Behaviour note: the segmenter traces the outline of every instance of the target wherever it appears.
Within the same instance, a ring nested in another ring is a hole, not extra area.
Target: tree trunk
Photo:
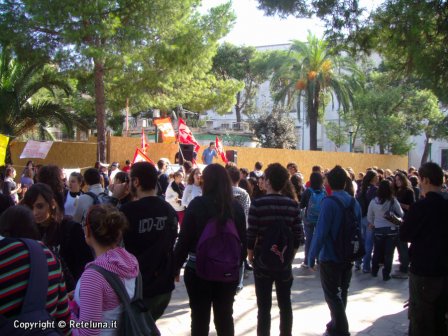
[[[98,159],[102,162],[106,162],[106,126],[105,103],[104,73],[104,64],[100,60],[94,59],[94,73],[95,95],[95,104],[97,127],[97,155]]]
[[[428,162],[429,153],[429,149],[430,145],[428,140],[430,139],[427,136],[425,140],[425,145],[421,160],[421,165],[422,165],[427,162]]]
[[[314,97],[310,93],[309,98],[307,104],[308,105],[308,109],[310,125],[310,150],[317,150],[317,128],[318,120],[319,98],[319,87],[316,83],[315,93],[314,91]]]
[[[379,143],[381,144],[379,144],[380,154],[385,154],[385,148],[384,144]]]
[[[237,93],[236,98],[235,110],[236,114],[236,120],[238,123],[241,122],[241,91]]]

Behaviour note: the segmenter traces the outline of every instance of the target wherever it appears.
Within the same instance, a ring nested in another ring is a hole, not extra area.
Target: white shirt
[[[197,186],[196,184],[188,184],[185,189],[183,195],[182,200],[182,204],[183,206],[188,207],[189,203],[196,197],[198,196],[202,196],[202,190],[201,186]]]

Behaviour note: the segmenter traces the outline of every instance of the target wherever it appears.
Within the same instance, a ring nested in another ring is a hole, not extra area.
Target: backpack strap
[[[29,251],[30,263],[30,274],[24,300],[22,307],[21,314],[41,310],[45,310],[46,308],[48,285],[48,264],[46,255],[41,245],[36,241],[29,239],[18,239],[25,244]]]
[[[94,205],[96,203],[99,203],[98,197],[99,196],[94,193],[90,191],[86,192],[85,194],[91,197],[92,198],[93,198]]]
[[[349,208],[354,207],[355,203],[355,198],[351,197],[351,199],[350,203],[348,207],[345,207],[345,206],[341,200],[337,197],[333,195],[329,196],[326,197],[329,199],[331,199],[335,201],[338,205],[339,206],[344,209],[344,210]]]
[[[109,284],[115,292],[125,307],[123,308],[128,309],[130,307],[131,299],[123,283],[118,276],[114,273],[107,270],[100,266],[95,264],[91,264],[88,268],[92,268],[101,274]],[[142,292],[142,280],[140,272],[136,280],[135,292],[134,299],[141,298]],[[140,293],[140,297],[138,296]]]

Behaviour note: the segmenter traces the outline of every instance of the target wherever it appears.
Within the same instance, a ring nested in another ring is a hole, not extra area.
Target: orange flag
[[[176,140],[175,132],[171,122],[171,118],[165,118],[161,119],[157,119],[153,121],[154,124],[162,134],[162,141],[165,143],[174,143]]]

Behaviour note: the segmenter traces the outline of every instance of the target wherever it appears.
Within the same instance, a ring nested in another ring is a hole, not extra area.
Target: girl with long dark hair
[[[211,307],[213,307],[215,327],[218,335],[234,335],[233,310],[233,304],[238,282],[225,282],[205,280],[196,274],[196,247],[200,237],[208,221],[213,218],[217,220],[220,225],[224,226],[228,219],[233,219],[241,242],[241,261],[246,259],[246,224],[245,215],[241,205],[233,199],[231,181],[224,167],[217,164],[210,164],[203,170],[203,195],[192,200],[186,211],[184,220],[175,250],[176,269],[178,273],[188,255],[188,260],[185,268],[184,279],[187,290],[191,312],[191,335],[195,336],[202,335],[208,335],[209,329]]]
[[[406,214],[412,204],[415,203],[415,196],[411,184],[404,172],[397,172],[394,178],[395,194],[398,201],[404,213]],[[409,261],[409,251],[408,244],[398,239],[396,242],[399,258],[400,265],[398,270],[392,274],[392,277],[402,279],[408,279]]]
[[[68,291],[73,290],[77,281],[81,275],[87,262],[93,260],[92,252],[85,242],[81,225],[68,219],[63,217],[63,213],[59,208],[53,192],[49,186],[43,183],[36,183],[29,188],[22,201],[22,203],[33,211],[34,218],[39,232],[39,239],[60,259]]]
[[[384,281],[389,280],[392,266],[393,256],[395,245],[398,235],[398,227],[391,222],[384,218],[387,211],[389,211],[400,217],[404,214],[397,200],[393,195],[393,192],[391,184],[389,180],[386,179],[380,182],[375,199],[369,204],[367,217],[369,228],[373,229],[374,233],[374,247],[371,272],[372,276],[376,277],[379,270],[379,264],[382,260],[384,265],[382,272]]]

